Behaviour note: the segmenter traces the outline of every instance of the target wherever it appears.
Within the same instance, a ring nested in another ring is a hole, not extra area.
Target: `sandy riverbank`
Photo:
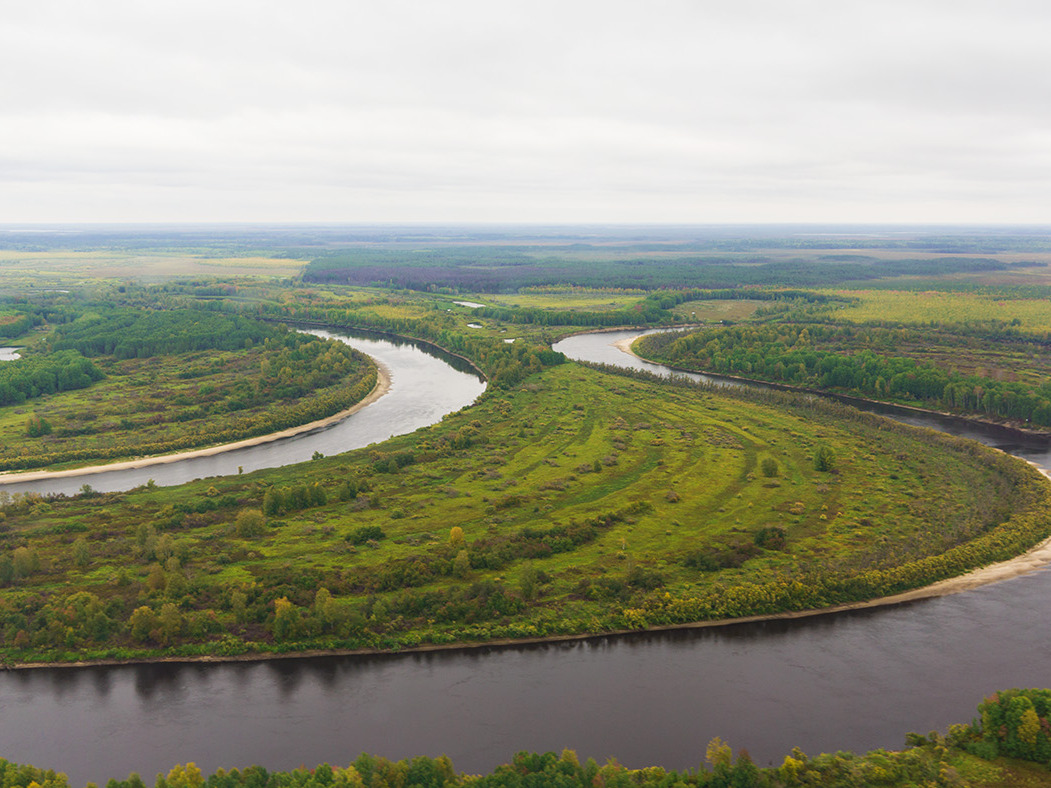
[[[47,668],[71,668],[112,665],[155,663],[183,664],[249,662],[336,656],[371,656],[396,653],[403,654],[505,647],[576,641],[612,636],[709,628],[768,621],[808,618],[862,609],[893,605],[954,594],[1015,577],[1046,567],[1051,561],[1051,538],[1018,557],[974,570],[964,575],[887,597],[817,609],[653,627],[643,630],[623,630],[597,633],[518,639],[496,639],[487,641],[428,645],[391,651],[360,649],[311,650],[280,653],[249,653],[234,655],[212,655],[189,657],[162,657],[122,660],[88,660],[76,662],[0,664],[0,670],[25,670]]]
[[[278,432],[221,445],[167,455],[141,458],[121,462],[56,471],[32,471],[20,473],[5,472],[0,474],[0,485],[48,479],[65,478],[110,471],[136,469],[176,462],[197,457],[211,456],[238,449],[264,444],[325,427],[343,420],[378,400],[389,391],[391,380],[390,369],[373,359],[377,367],[377,381],[372,391],[363,399],[350,408],[329,417]]]

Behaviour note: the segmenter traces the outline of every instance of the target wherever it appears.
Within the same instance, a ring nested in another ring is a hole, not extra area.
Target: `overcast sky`
[[[0,222],[104,221],[543,222],[928,222],[1049,223],[1051,212],[1051,3],[1042,1],[664,0],[529,0],[367,0],[206,0],[36,0],[2,4],[0,24]]]

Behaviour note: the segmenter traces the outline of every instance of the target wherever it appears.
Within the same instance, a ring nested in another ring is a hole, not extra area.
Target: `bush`
[[[261,535],[265,529],[266,520],[261,510],[257,509],[245,509],[238,513],[235,522],[235,533],[240,537],[246,538]]]
[[[823,472],[831,472],[835,469],[836,461],[836,456],[834,451],[826,445],[820,443],[815,451],[813,463],[816,471]]]
[[[362,545],[370,541],[377,541],[384,538],[385,534],[380,526],[370,525],[357,527],[347,535],[346,540],[354,545]]]

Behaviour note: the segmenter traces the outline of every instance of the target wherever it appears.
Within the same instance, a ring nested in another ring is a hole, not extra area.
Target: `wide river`
[[[1048,685],[1051,678],[1051,618],[1042,615],[1051,596],[1051,572],[1041,571],[970,592],[898,606],[793,621],[521,647],[360,658],[329,658],[218,665],[154,665],[0,672],[0,757],[67,771],[74,786],[138,772],[148,779],[176,763],[194,761],[205,770],[258,763],[274,769],[327,762],[344,765],[364,750],[391,758],[448,754],[460,771],[485,772],[520,750],[576,749],[581,757],[614,758],[629,766],[695,767],[703,760],[705,744],[716,735],[749,751],[761,766],[779,762],[796,745],[808,752],[901,747],[905,731],[926,731],[971,719],[981,698],[999,688]],[[571,356],[615,363],[637,363],[611,345],[629,333],[576,336],[556,347]],[[379,409],[392,394],[353,417],[376,423],[374,441],[403,430],[385,419],[401,417]],[[1047,443],[1008,441],[1002,445],[1045,467],[1050,463]],[[427,400],[443,396],[435,382],[395,371],[395,383],[409,389],[420,385]],[[1004,434],[935,419],[926,423],[997,443]]]

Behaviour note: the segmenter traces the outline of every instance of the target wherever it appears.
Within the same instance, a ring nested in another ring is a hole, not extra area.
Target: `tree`
[[[40,437],[51,434],[52,430],[52,425],[45,419],[35,414],[26,420],[26,433],[28,437]]]
[[[72,554],[74,562],[77,566],[82,568],[86,566],[91,558],[86,540],[82,537],[75,540],[72,546]]]
[[[779,470],[778,463],[772,458],[765,458],[761,463],[761,471],[764,477],[770,478],[774,478],[778,476]]]
[[[294,638],[298,632],[300,617],[299,609],[285,596],[274,600],[275,616],[273,626],[275,640],[282,641]]]
[[[451,546],[459,546],[464,544],[464,533],[462,528],[458,526],[455,526],[450,529],[449,542]]]
[[[132,638],[139,642],[143,642],[152,638],[155,630],[157,630],[159,622],[156,614],[149,606],[141,606],[133,611],[128,620],[128,625]]]
[[[265,529],[266,520],[263,512],[258,509],[245,509],[239,512],[235,520],[235,531],[238,536],[245,538],[261,535]]]
[[[468,575],[470,568],[470,562],[467,550],[462,548],[457,554],[453,562],[453,574],[462,579]]]
[[[184,617],[175,604],[168,602],[163,605],[158,618],[161,641],[162,645],[170,645],[177,639],[182,632],[184,624]]]
[[[23,546],[15,549],[12,556],[13,568],[13,579],[17,580],[25,577],[39,570],[40,566],[40,560],[38,555],[35,550]]]
[[[822,472],[831,472],[835,469],[836,461],[836,457],[835,453],[830,447],[825,444],[819,444],[815,450],[813,462],[815,470]]]

